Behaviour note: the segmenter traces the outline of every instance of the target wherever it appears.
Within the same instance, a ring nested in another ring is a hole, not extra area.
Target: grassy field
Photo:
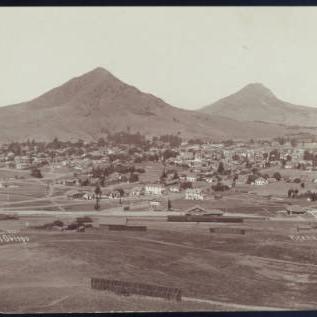
[[[27,179],[27,178],[31,178],[30,171],[28,170],[21,170],[11,169],[13,170],[7,169],[1,169],[0,167],[0,179],[14,178],[18,177],[17,178],[23,177]]]
[[[139,177],[140,177],[140,181],[146,183],[151,183],[156,182],[159,180],[163,170],[163,167],[161,163],[149,162],[145,163],[147,164],[135,164],[136,169],[137,168],[141,168],[145,169],[145,173],[141,173]]]
[[[24,244],[0,245],[2,257],[0,265],[0,310],[6,312],[56,312],[129,311],[240,310],[254,309],[258,306],[293,309],[316,308],[317,264],[315,241],[292,241],[288,235],[297,233],[295,222],[250,221],[237,225],[247,230],[246,235],[210,234],[209,229],[217,224],[193,224],[171,223],[146,219],[129,219],[130,224],[144,224],[148,226],[148,232],[113,232],[106,229],[96,229],[82,233],[31,230],[30,226],[51,221],[57,217],[42,217],[21,218],[17,221],[1,221],[0,229],[21,230],[21,235],[28,235],[31,242]],[[143,297],[122,297],[109,293],[91,290],[89,284],[90,277],[99,277],[141,282],[181,288],[184,297],[193,299],[177,303]],[[96,222],[106,221],[106,217]],[[202,299],[211,302],[198,302]],[[222,302],[217,305],[211,301]]]

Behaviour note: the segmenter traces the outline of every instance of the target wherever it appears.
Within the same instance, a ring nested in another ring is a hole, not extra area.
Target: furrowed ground
[[[148,232],[114,232],[99,228],[80,233],[74,232],[59,232],[30,229],[31,226],[46,223],[57,218],[46,216],[36,217],[32,216],[15,221],[1,221],[1,229],[12,230],[20,230],[20,234],[30,238],[30,242],[23,244],[1,244],[0,278],[2,282],[0,289],[0,310],[4,312],[60,312],[67,311],[78,312],[101,311],[171,311],[198,310],[245,310],[267,308],[307,309],[316,307],[316,299],[314,295],[317,289],[317,258],[315,249],[316,241],[292,241],[289,236],[297,234],[295,222],[262,220],[248,220],[243,224],[230,225],[230,227],[245,227],[246,235],[211,234],[208,228],[220,225],[204,223],[170,223],[158,218],[154,221],[148,218],[129,218],[129,224],[142,224],[148,227]],[[110,293],[90,289],[90,277],[98,277],[181,288],[184,298],[181,303],[133,296],[123,297]],[[94,222],[107,223],[107,217],[94,217]],[[29,226],[25,228],[25,221]]]

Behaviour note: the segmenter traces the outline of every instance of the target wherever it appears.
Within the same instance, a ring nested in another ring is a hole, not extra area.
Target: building
[[[179,186],[173,186],[169,188],[169,191],[172,192],[176,193],[180,192]]]
[[[202,200],[204,199],[203,194],[201,189],[197,188],[187,188],[185,192],[185,199],[188,200]]]
[[[194,176],[186,176],[186,181],[191,182],[196,182],[196,177]]]
[[[299,214],[305,214],[305,212],[304,208],[298,205],[288,205],[286,208],[287,213],[288,215]]]
[[[236,181],[236,185],[243,185],[247,184],[248,179],[248,175],[247,174],[243,175],[240,174],[238,177],[238,179]]]
[[[16,166],[16,168],[19,169],[29,169],[32,165],[32,159],[30,157],[26,156],[18,156],[14,159]]]
[[[157,200],[153,200],[149,202],[150,209],[154,211],[158,211],[162,210],[161,202]]]
[[[145,194],[148,195],[162,195],[164,191],[164,186],[160,184],[149,184],[145,186]]]
[[[112,190],[114,191],[110,192],[109,197],[111,199],[119,199],[121,196],[121,192],[118,190]]]
[[[196,215],[194,216],[201,215],[220,216],[224,214],[223,213],[221,210],[214,210],[208,211],[199,205],[194,205],[196,206],[191,207],[185,211],[185,214],[188,215]]]
[[[258,178],[254,181],[255,186],[256,185],[260,185],[258,186],[266,185],[268,184],[268,180],[264,179],[266,178],[260,177]]]
[[[143,194],[144,194],[143,188],[141,187],[137,187],[133,188],[130,192],[130,196],[133,197],[138,197]]]

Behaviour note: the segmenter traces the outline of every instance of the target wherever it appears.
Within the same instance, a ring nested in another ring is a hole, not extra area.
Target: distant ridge
[[[242,123],[230,117],[230,112],[234,118],[238,106],[243,114],[244,107],[250,107],[257,103],[259,98],[269,101],[275,98],[267,89],[258,84],[249,85],[239,93],[224,99],[220,102],[227,110],[223,112],[216,105],[211,115],[197,111],[189,111],[177,108],[150,94],[142,92],[138,89],[121,81],[104,68],[99,67],[80,76],[76,77],[30,101],[0,108],[0,124],[1,128],[0,141],[16,141],[29,139],[44,140],[52,140],[55,136],[62,140],[72,140],[80,138],[86,140],[93,140],[110,132],[123,131],[139,132],[150,136],[170,133],[179,134],[184,138],[197,137],[205,137],[218,139],[239,138],[270,137],[290,133],[286,126],[262,122],[247,122]],[[260,116],[257,120],[263,120],[265,116]],[[249,99],[248,103],[241,101]]]
[[[260,121],[264,122],[282,124],[290,126],[317,127],[317,109],[315,108],[296,105],[283,101],[276,97],[271,90],[270,90],[261,83],[251,83],[235,93],[201,109],[202,112],[212,115],[219,115],[241,121]]]

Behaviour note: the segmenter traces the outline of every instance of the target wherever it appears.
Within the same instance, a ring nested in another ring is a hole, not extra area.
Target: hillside
[[[294,105],[290,103],[283,101],[278,98],[267,88],[261,84],[257,83],[248,85],[239,91],[235,93],[201,109],[202,112],[213,115],[219,115],[241,121],[260,121],[272,123],[282,124],[290,126],[317,127],[317,108]]]
[[[15,105],[0,108],[0,122],[1,128],[0,141],[16,141],[34,138],[38,140],[52,140],[55,136],[62,140],[75,140],[79,138],[90,140],[105,135],[109,132],[121,131],[129,129],[133,132],[139,132],[149,135],[160,135],[168,133],[178,133],[185,138],[201,136],[212,137],[217,139],[232,138],[269,137],[284,134],[288,132],[287,128],[283,126],[256,122],[240,123],[239,121],[224,117],[221,111],[211,116],[200,112],[183,110],[172,106],[160,99],[150,94],[144,93],[132,86],[125,84],[103,68],[97,68],[81,76],[74,78],[62,85],[30,101]]]

